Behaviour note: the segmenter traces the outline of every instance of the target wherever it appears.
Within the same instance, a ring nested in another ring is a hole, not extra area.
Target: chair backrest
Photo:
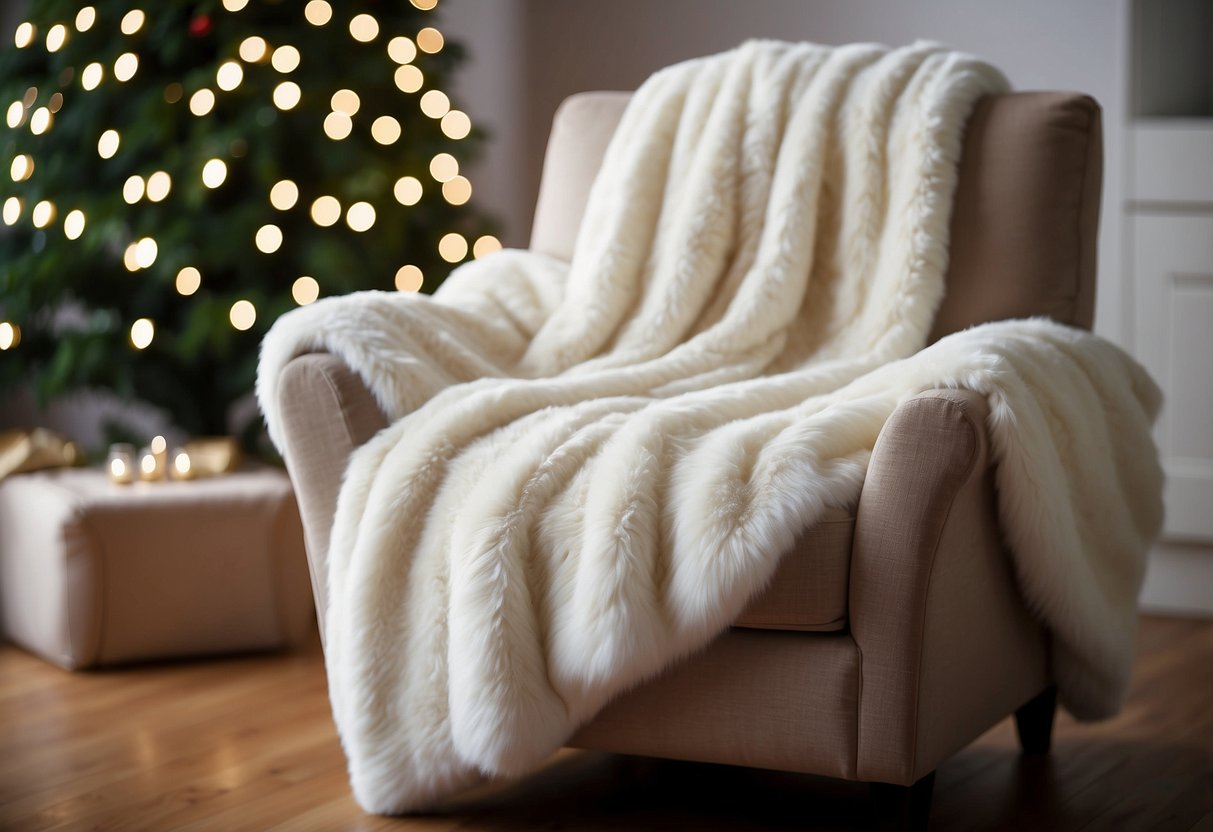
[[[952,221],[947,290],[931,335],[931,341],[981,322],[1038,315],[1090,329],[1093,321],[1097,235],[1102,176],[1101,109],[1091,97],[1074,93],[1028,92],[990,96],[979,102],[967,127]],[[566,98],[556,114],[547,150],[531,239],[532,250],[569,260],[592,182],[631,93],[595,91]]]

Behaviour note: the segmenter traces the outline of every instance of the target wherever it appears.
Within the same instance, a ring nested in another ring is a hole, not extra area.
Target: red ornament
[[[191,37],[203,37],[209,34],[213,27],[212,21],[209,15],[204,14],[193,18],[190,22],[189,27],[189,33]]]

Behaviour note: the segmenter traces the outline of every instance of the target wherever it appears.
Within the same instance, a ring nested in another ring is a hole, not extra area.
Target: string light
[[[459,174],[459,166],[457,161],[450,153],[439,153],[432,158],[429,168],[432,177],[439,182],[447,182]]]
[[[410,0],[411,4],[418,9],[425,11],[432,10],[437,4],[437,0]]]
[[[281,230],[277,225],[271,224],[267,224],[260,227],[255,235],[255,244],[258,250],[263,253],[270,254],[275,252],[281,247],[283,240],[283,235]]]
[[[36,86],[32,86],[27,89],[22,100],[26,108],[31,108],[36,101],[38,94],[38,90]]]
[[[55,52],[62,48],[67,42],[68,30],[64,24],[59,23],[52,26],[48,31],[46,38],[46,47],[49,52]]]
[[[363,13],[357,15],[350,20],[349,29],[351,35],[355,40],[365,43],[373,40],[379,35],[379,25],[377,20],[369,14]]]
[[[324,0],[311,0],[306,4],[304,12],[305,19],[314,26],[322,26],[327,24],[331,20],[333,13],[330,4]]]
[[[267,53],[269,48],[267,42],[263,37],[257,36],[251,36],[244,39],[239,46],[238,53],[241,59],[250,63],[256,63],[263,59]]]
[[[40,229],[49,226],[53,221],[55,217],[55,206],[50,200],[42,200],[37,203],[34,208],[31,215],[34,226]]]
[[[284,111],[292,109],[301,101],[301,90],[298,84],[291,81],[287,81],[277,85],[273,93],[273,99],[275,106]]]
[[[15,31],[14,42],[17,48],[24,48],[29,46],[33,41],[36,35],[36,30],[33,24],[27,21],[20,24]]]
[[[465,204],[470,198],[472,193],[472,188],[469,180],[462,176],[457,175],[442,184],[442,193],[445,200],[449,203],[456,206]]]
[[[99,86],[104,76],[104,69],[103,65],[97,62],[92,62],[85,67],[81,74],[81,85],[85,90],[90,91]]]
[[[108,129],[102,133],[98,141],[98,153],[102,159],[110,159],[115,155],[120,145],[120,135],[116,130]]]
[[[373,121],[371,133],[374,140],[383,145],[389,145],[394,143],[400,138],[402,131],[399,121],[393,117],[389,116],[382,116]]]
[[[146,194],[148,199],[153,202],[159,202],[165,199],[171,191],[172,183],[170,175],[164,171],[158,171],[149,176],[146,185]]]
[[[131,79],[136,74],[139,63],[138,58],[134,53],[128,52],[119,56],[114,63],[114,78],[120,82],[125,82]]]
[[[158,254],[158,246],[154,239],[146,237],[139,240],[135,246],[135,261],[140,269],[145,269],[154,264]]]
[[[135,349],[140,350],[146,349],[153,341],[155,329],[152,321],[147,318],[140,318],[133,323],[130,329],[130,342]]]
[[[6,351],[16,347],[20,342],[20,327],[13,323],[6,321],[0,323],[0,350]]]
[[[441,125],[442,132],[449,138],[456,140],[462,139],[468,136],[471,130],[471,120],[464,112],[457,110],[451,110],[442,118]]]
[[[398,68],[394,74],[394,81],[397,87],[402,91],[406,93],[414,93],[421,89],[424,83],[424,76],[420,69],[412,65],[406,65]]]
[[[78,11],[75,20],[76,30],[82,33],[87,31],[92,28],[96,20],[96,9],[92,6],[85,6]]]
[[[40,107],[34,111],[30,121],[30,129],[33,134],[40,135],[49,130],[52,124],[52,117],[49,108],[45,107]]]
[[[180,83],[172,82],[165,87],[164,100],[170,104],[174,104],[180,101],[184,94],[184,89]]]
[[[297,185],[292,180],[281,180],[272,187],[269,196],[270,202],[273,207],[281,211],[289,210],[297,203],[299,192]]]
[[[277,71],[284,74],[294,71],[299,65],[301,61],[301,54],[296,47],[289,45],[285,45],[275,49],[271,59],[271,65]]]
[[[133,204],[142,199],[145,193],[145,182],[142,176],[136,175],[131,175],[125,182],[123,188],[123,198],[126,203]]]
[[[444,38],[438,30],[432,27],[427,27],[422,29],[417,33],[416,40],[417,45],[420,50],[430,54],[434,54],[440,51],[444,45]]]
[[[57,113],[61,110],[63,103],[63,95],[59,92],[55,92],[48,101],[48,108],[51,113]]]
[[[429,117],[435,119],[440,119],[449,112],[450,108],[449,98],[441,91],[432,89],[423,94],[420,100],[420,107],[423,113]]]
[[[199,288],[201,284],[201,273],[196,267],[190,266],[186,266],[179,271],[175,279],[175,287],[177,292],[183,296],[189,296],[195,293]]]
[[[19,154],[13,160],[10,167],[10,176],[14,182],[19,182],[27,180],[33,173],[35,166],[33,158],[27,154]]]
[[[26,111],[24,105],[19,101],[14,101],[9,107],[6,113],[6,122],[9,127],[14,129],[20,126],[24,120]]]
[[[346,214],[347,225],[356,232],[364,232],[368,230],[374,225],[376,217],[375,209],[369,202],[357,202],[350,206]]]
[[[352,121],[349,116],[341,112],[331,112],[326,117],[323,124],[324,133],[331,139],[336,140],[342,140],[348,137],[352,131]]]
[[[123,258],[124,267],[129,271],[134,272],[139,270],[139,266],[136,259],[137,242],[131,242],[124,251]]]
[[[19,197],[11,196],[4,201],[2,214],[3,222],[7,225],[12,226],[19,220],[23,206],[23,202]]]
[[[348,89],[341,89],[331,97],[330,104],[333,111],[344,114],[351,117],[357,113],[360,108],[360,98],[356,93]]]
[[[315,223],[323,227],[333,226],[341,216],[341,207],[339,201],[333,196],[324,195],[318,198],[311,204],[310,216]]]
[[[423,187],[420,181],[414,177],[410,176],[405,176],[397,180],[394,186],[393,192],[396,199],[399,203],[405,206],[411,206],[416,204],[421,198],[423,194]]]
[[[319,284],[315,279],[309,276],[301,276],[295,280],[292,286],[292,296],[296,303],[301,306],[309,305],[317,300],[319,295]]]
[[[120,23],[120,29],[122,33],[129,36],[135,34],[144,25],[145,19],[144,12],[138,9],[134,9],[126,13],[123,17]]]
[[[409,38],[402,36],[397,36],[390,40],[387,47],[387,51],[390,58],[395,62],[403,65],[411,63],[416,58],[417,52],[416,46]]]
[[[74,209],[65,216],[63,225],[65,236],[70,240],[76,240],[82,235],[86,225],[86,218],[84,212],[79,209]]]
[[[219,88],[224,91],[231,91],[237,88],[241,83],[243,79],[243,68],[237,61],[227,61],[220,66],[216,73],[216,83]]]
[[[419,291],[423,283],[423,273],[416,265],[404,265],[396,272],[395,279],[395,285],[397,289],[402,292],[415,292]]]
[[[227,166],[225,162],[217,158],[213,158],[205,163],[202,172],[202,182],[208,188],[214,189],[220,187],[226,179],[227,175]]]
[[[466,257],[468,252],[468,244],[465,238],[460,234],[452,232],[441,237],[438,246],[438,252],[443,259],[450,263],[458,263]]]
[[[225,9],[230,12],[238,12],[242,10],[246,7],[248,0],[223,0],[222,4]]]
[[[478,238],[473,245],[473,254],[474,258],[478,259],[501,250],[502,250],[502,244],[497,238],[491,235],[485,235]]]
[[[229,318],[232,325],[235,329],[242,331],[246,331],[254,325],[256,318],[256,311],[254,305],[248,300],[242,299],[236,301],[231,307],[229,313]]]

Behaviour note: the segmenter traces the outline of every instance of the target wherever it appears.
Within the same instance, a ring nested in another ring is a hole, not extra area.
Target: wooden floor
[[[866,787],[788,774],[566,751],[526,782],[490,787],[436,815],[392,820],[364,815],[349,797],[342,754],[328,712],[322,664],[317,646],[295,655],[169,664],[100,673],[68,674],[11,647],[0,647],[0,828],[16,830],[484,830],[718,830],[863,829],[867,818]],[[1099,725],[1078,725],[1063,715],[1057,727],[1053,755],[1036,761],[1018,757],[1009,720],[940,767],[936,784],[932,829],[1101,830],[1213,830],[1213,622],[1143,619],[1131,700],[1121,718]]]

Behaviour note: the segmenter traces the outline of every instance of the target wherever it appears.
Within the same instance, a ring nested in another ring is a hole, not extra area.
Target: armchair
[[[1047,752],[1054,710],[1046,634],[1023,605],[997,523],[985,400],[967,391],[934,389],[903,404],[882,429],[856,510],[831,512],[786,554],[773,583],[711,647],[617,699],[572,738],[571,745],[615,752],[787,770],[868,782],[899,825],[925,826],[934,771],[942,761],[1007,715],[1015,712],[1025,753]],[[967,130],[952,223],[947,292],[930,339],[982,322],[1040,314],[1081,328],[1091,326],[1102,158],[1099,107],[1087,96],[1056,93],[1020,93],[986,97],[976,109]],[[339,484],[349,454],[387,423],[361,379],[331,354],[296,357],[281,376],[277,393],[285,420],[285,457],[300,505],[317,608],[323,634],[325,559]],[[568,259],[592,180],[627,100],[626,93],[588,93],[569,98],[557,113],[548,148],[530,248]]]

